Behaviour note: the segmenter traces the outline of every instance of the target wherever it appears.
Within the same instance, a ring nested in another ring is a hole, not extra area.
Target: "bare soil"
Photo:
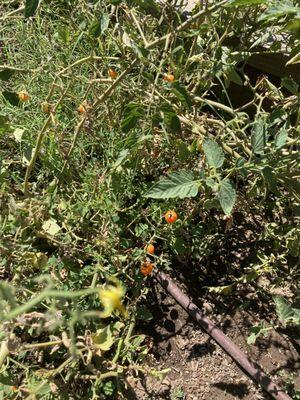
[[[128,382],[133,390],[128,398],[137,399],[170,399],[203,400],[218,399],[223,400],[239,399],[250,400],[270,399],[270,397],[246,376],[225,352],[205,333],[198,326],[175,301],[164,293],[163,289],[157,285],[153,290],[153,302],[150,308],[154,317],[152,321],[144,325],[143,329],[153,340],[153,346],[148,361],[149,366],[154,367],[159,370],[169,368],[170,372],[161,382],[148,374],[135,377],[130,377]],[[295,387],[300,388],[300,361],[297,349],[297,342],[293,343],[288,336],[273,331],[267,337],[258,339],[255,345],[248,345],[246,340],[249,333],[247,329],[257,321],[257,316],[253,316],[249,311],[237,310],[231,315],[220,314],[213,303],[206,302],[201,306],[206,309],[207,313],[239,347],[254,360],[279,383],[284,384],[290,376],[294,375]]]

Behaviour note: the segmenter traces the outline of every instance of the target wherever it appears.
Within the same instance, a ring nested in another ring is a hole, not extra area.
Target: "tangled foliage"
[[[217,296],[233,294],[239,286],[253,289],[275,307],[282,324],[299,324],[297,289],[299,245],[299,92],[300,10],[295,1],[230,0],[203,2],[190,13],[183,12],[176,2],[159,2],[144,0],[87,0],[17,1],[4,1],[0,5],[0,255],[0,295],[1,315],[0,383],[5,399],[16,398],[17,394],[26,398],[105,398],[124,391],[123,378],[134,369],[142,369],[159,377],[164,374],[141,365],[149,348],[144,335],[135,335],[134,328],[137,320],[150,318],[149,313],[140,305],[147,292],[139,266],[154,261],[157,268],[175,271],[188,263],[197,273],[200,283]],[[235,234],[238,238],[238,250],[244,261],[237,264],[223,253]],[[247,241],[243,235],[256,226],[255,239]],[[168,224],[163,218],[169,209],[177,217]],[[218,253],[220,266],[211,264]],[[155,244],[151,252],[144,249],[147,244]],[[251,337],[252,343],[259,333],[259,329]]]

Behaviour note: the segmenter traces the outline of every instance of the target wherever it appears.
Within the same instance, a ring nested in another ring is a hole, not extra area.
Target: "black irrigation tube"
[[[276,400],[292,400],[283,390],[283,389],[271,380],[258,364],[252,361],[246,354],[242,352],[240,348],[227,337],[210,319],[206,317],[204,312],[199,309],[178,287],[166,274],[160,271],[155,272],[156,279],[162,286],[199,324],[237,364],[250,377],[259,384]]]

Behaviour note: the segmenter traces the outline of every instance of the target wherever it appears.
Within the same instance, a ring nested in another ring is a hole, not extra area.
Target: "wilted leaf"
[[[197,195],[200,184],[199,180],[195,180],[193,174],[187,171],[180,171],[169,174],[167,178],[162,180],[158,182],[146,193],[145,197],[155,198],[159,199],[168,198],[180,198],[193,197]]]
[[[231,294],[234,287],[235,287],[235,283],[232,283],[234,284],[229,285],[213,287],[208,287],[206,288],[210,291],[209,292],[220,294],[227,295]]]
[[[22,158],[22,161],[24,165],[29,165],[30,162],[32,158],[32,153],[33,155],[34,148],[30,147],[26,147],[24,150]]]
[[[105,327],[97,330],[95,334],[92,334],[92,340],[96,347],[103,351],[107,351],[110,349],[114,342],[114,338],[111,332],[110,326],[108,325]]]
[[[15,139],[18,143],[21,143],[23,134],[25,130],[20,128],[17,128],[13,133],[13,135]]]
[[[219,188],[218,196],[220,203],[221,206],[226,215],[230,215],[234,206],[236,198],[236,191],[229,180],[229,179],[225,178],[227,179],[222,180],[220,185]]]
[[[47,265],[48,259],[48,258],[45,253],[39,252],[27,252],[23,253],[23,258],[29,263],[31,267],[38,270],[42,269]]]
[[[54,219],[49,219],[43,223],[42,228],[45,232],[52,236],[54,236],[59,232],[61,228]]]
[[[220,146],[214,141],[210,139],[206,139],[203,144],[203,150],[205,154],[208,163],[210,167],[216,168],[220,168],[223,164],[224,160],[224,155],[222,150]]]
[[[160,380],[163,380],[171,370],[172,369],[168,368],[160,371],[156,371],[158,370],[152,369],[150,370],[150,374],[154,377]]]

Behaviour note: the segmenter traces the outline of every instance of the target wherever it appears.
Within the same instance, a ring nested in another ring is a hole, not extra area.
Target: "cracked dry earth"
[[[150,309],[154,317],[152,321],[146,323],[141,327],[141,331],[146,332],[154,342],[148,361],[148,365],[159,370],[169,368],[171,372],[161,381],[146,375],[133,376],[128,379],[130,390],[129,399],[160,400],[164,399],[177,400],[209,400],[213,399],[228,400],[236,399],[251,400],[272,399],[247,377],[224,351],[205,333],[201,329],[171,297],[165,294],[162,288],[157,285],[152,289],[153,301]],[[287,337],[274,332],[264,338],[258,339],[255,345],[249,346],[246,341],[249,327],[258,322],[257,316],[248,311],[237,309],[232,315],[220,312],[213,303],[202,302],[202,306],[213,321],[238,345],[267,372],[272,376],[275,381],[282,384],[293,373],[296,388],[300,389],[300,363],[297,342],[293,344]]]

